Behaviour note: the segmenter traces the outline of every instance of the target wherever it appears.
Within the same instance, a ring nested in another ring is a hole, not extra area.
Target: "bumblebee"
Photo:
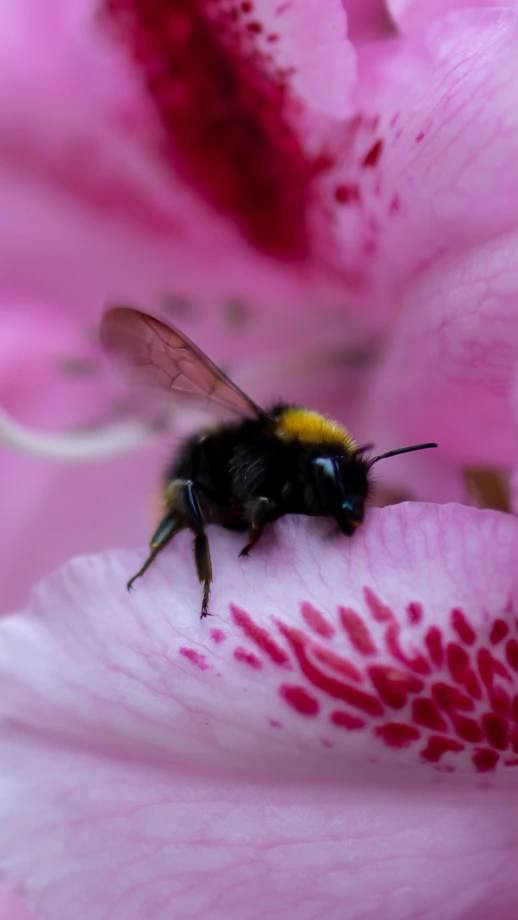
[[[370,471],[374,463],[396,454],[437,447],[434,442],[397,449],[369,459],[365,456],[372,446],[357,447],[348,431],[332,419],[298,405],[279,403],[266,412],[249,398],[185,335],[151,316],[131,308],[114,306],[106,311],[101,322],[101,342],[106,352],[133,375],[174,395],[187,396],[234,414],[238,419],[202,432],[186,441],[166,471],[163,494],[165,512],[151,540],[149,557],[127,584],[128,591],[173,537],[185,528],[191,530],[197,576],[203,587],[201,618],[208,616],[209,596],[213,576],[206,526],[215,523],[231,530],[248,532],[248,539],[239,556],[246,556],[259,540],[266,525],[289,513],[333,518],[344,535],[352,536],[364,519],[366,501],[370,491]]]

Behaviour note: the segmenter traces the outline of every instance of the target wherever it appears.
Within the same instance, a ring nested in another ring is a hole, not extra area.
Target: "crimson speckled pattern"
[[[307,213],[312,179],[330,164],[325,156],[308,156],[295,127],[300,106],[290,93],[289,74],[275,65],[270,51],[278,36],[266,32],[254,15],[254,3],[229,0],[103,0],[103,18],[114,35],[125,45],[137,67],[163,127],[165,156],[176,170],[218,209],[233,216],[251,241],[259,248],[281,258],[304,258],[308,251]]]
[[[476,772],[487,773],[499,766],[518,767],[518,623],[510,602],[485,635],[477,632],[465,611],[457,607],[450,609],[448,633],[436,625],[427,625],[426,611],[418,601],[408,603],[405,612],[409,633],[416,632],[412,652],[406,651],[401,640],[402,628],[393,610],[368,587],[363,588],[368,619],[349,607],[338,607],[334,622],[308,601],[301,604],[301,627],[296,627],[277,621],[277,635],[258,625],[244,609],[231,605],[232,620],[248,643],[234,647],[234,660],[258,670],[267,664],[280,668],[279,695],[284,703],[303,718],[320,719],[338,731],[370,731],[388,748],[413,748],[421,760],[449,773],[455,770],[454,755],[467,753]],[[374,636],[373,623],[382,628],[382,645]],[[344,643],[349,646],[352,661],[343,653]],[[219,643],[222,638],[219,632],[211,638]]]

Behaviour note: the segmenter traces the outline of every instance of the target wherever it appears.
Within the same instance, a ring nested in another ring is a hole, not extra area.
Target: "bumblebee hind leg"
[[[144,574],[159,553],[176,534],[189,527],[194,537],[193,549],[198,579],[203,585],[203,595],[201,611],[201,618],[208,615],[208,605],[212,575],[212,569],[209,545],[202,516],[196,495],[193,482],[189,480],[176,480],[170,485],[168,498],[174,504],[161,521],[150,543],[151,552],[141,568],[130,580],[127,585],[129,591],[135,580]]]
[[[193,550],[198,578],[203,585],[203,596],[200,617],[209,616],[208,605],[212,575],[212,568],[208,538],[205,532],[204,521],[200,510],[193,483],[189,479],[184,485],[181,495],[181,502],[187,524],[194,536]]]
[[[155,532],[150,542],[150,547],[151,551],[148,557],[138,572],[128,581],[127,586],[128,591],[131,589],[135,580],[142,576],[149,567],[159,553],[169,542],[175,535],[186,527],[185,517],[174,508],[166,514],[162,519]]]

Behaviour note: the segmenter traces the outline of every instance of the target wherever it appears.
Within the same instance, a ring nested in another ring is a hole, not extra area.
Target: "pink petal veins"
[[[514,409],[514,390],[518,351],[518,335],[515,322],[515,307],[518,284],[516,261],[518,234],[514,232],[426,272],[408,291],[385,365],[381,369],[376,393],[373,398],[374,411],[387,415],[398,414],[402,438],[418,438],[424,432],[431,432],[440,444],[442,453],[459,462],[492,466],[513,466],[517,458],[517,414]]]
[[[359,73],[354,99],[359,109],[348,125],[348,131],[330,178],[335,192],[335,237],[349,264],[354,254],[359,282],[376,294],[380,304],[398,292],[400,285],[444,259],[515,229],[516,172],[514,168],[517,124],[514,105],[516,74],[514,59],[518,13],[517,9],[463,9],[401,40],[365,45],[358,49]]]
[[[405,504],[371,512],[355,540],[328,540],[320,524],[296,519],[276,525],[247,564],[234,562],[236,537],[216,531],[212,539],[215,577],[212,599],[213,622],[208,629],[198,622],[199,590],[192,570],[188,537],[180,536],[128,598],[123,587],[135,564],[116,556],[109,567],[101,558],[75,563],[40,589],[35,600],[39,618],[30,629],[48,651],[42,656],[61,683],[74,679],[66,698],[77,708],[72,727],[48,677],[43,682],[56,708],[51,723],[96,743],[93,722],[79,695],[78,678],[90,654],[101,654],[105,665],[96,685],[96,696],[119,699],[118,673],[129,666],[139,687],[135,711],[130,707],[124,741],[139,746],[139,720],[146,717],[156,724],[151,751],[173,754],[175,744],[146,690],[163,681],[171,694],[173,672],[179,668],[187,693],[202,694],[209,723],[231,702],[241,720],[245,712],[251,748],[240,751],[246,763],[255,746],[254,735],[270,737],[267,724],[278,717],[309,742],[315,731],[301,728],[300,715],[307,712],[324,735],[333,729],[332,711],[364,720],[355,756],[386,762],[388,746],[398,750],[396,723],[416,731],[402,732],[401,763],[424,765],[430,740],[441,734],[462,744],[456,755],[440,758],[441,768],[476,773],[480,747],[500,752],[493,768],[505,772],[518,748],[518,730],[511,718],[518,695],[518,634],[512,606],[516,603],[513,559],[516,522],[507,516],[452,506]],[[97,638],[87,654],[78,646],[79,661],[67,662],[60,650],[63,635],[71,626]],[[4,673],[18,686],[17,668],[24,659],[20,637],[6,626]],[[49,711],[43,700],[22,708],[29,723],[46,725]],[[157,638],[164,617],[169,624],[167,645]],[[170,704],[172,719],[183,704],[176,691]],[[265,578],[264,566],[270,558],[279,575]],[[229,749],[224,732],[218,758],[226,759]],[[26,704],[34,690],[27,667]],[[395,572],[404,568],[406,582],[403,592]],[[102,598],[112,598],[113,612],[106,614]],[[334,743],[338,750],[343,744],[343,729]],[[470,533],[469,551],[464,547],[466,533]],[[263,696],[252,703],[260,685]],[[478,726],[470,732],[464,719]],[[368,560],[376,554],[375,570]]]
[[[515,614],[517,522],[511,517],[459,507],[406,504],[373,512],[354,540],[330,539],[325,526],[297,519],[280,522],[246,563],[237,560],[237,537],[217,531],[211,536],[215,576],[212,622],[199,622],[199,597],[188,540],[179,539],[129,597],[123,583],[140,558],[140,552],[77,560],[43,584],[34,595],[30,610],[0,623],[1,740],[0,859],[9,880],[29,895],[42,917],[68,920],[70,903],[90,919],[167,920],[173,898],[179,915],[252,920],[297,915],[299,904],[311,904],[314,916],[339,916],[347,896],[352,920],[374,920],[382,907],[387,920],[401,920],[401,890],[412,891],[408,917],[457,920],[483,920],[489,901],[498,920],[512,920],[517,895],[510,833],[518,804],[514,794],[518,669]],[[264,883],[267,868],[275,873],[275,888]],[[414,670],[421,658],[428,663],[428,672]],[[389,865],[390,885],[382,880]]]

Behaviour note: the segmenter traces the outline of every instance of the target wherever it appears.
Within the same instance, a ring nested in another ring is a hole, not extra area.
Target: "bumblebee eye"
[[[313,467],[315,474],[315,484],[317,488],[320,499],[326,506],[336,502],[336,497],[343,498],[343,490],[339,466],[335,457],[318,457],[313,462]]]

